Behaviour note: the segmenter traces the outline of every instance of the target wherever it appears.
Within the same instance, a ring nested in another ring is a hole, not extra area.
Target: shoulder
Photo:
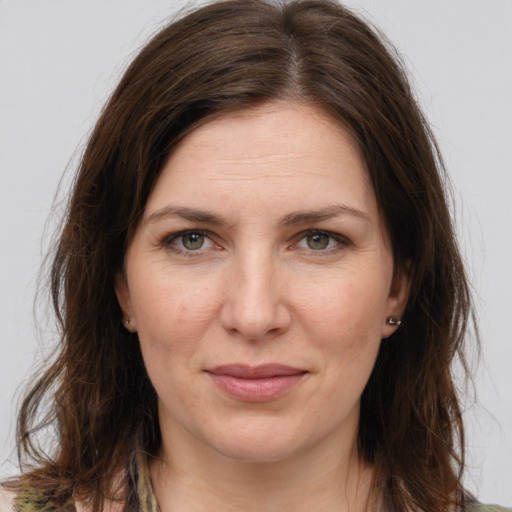
[[[469,504],[467,508],[467,512],[512,512],[512,508],[503,507],[496,505],[487,505],[474,502],[476,503]]]
[[[4,488],[0,487],[0,512],[12,512],[15,510],[14,507],[15,494],[4,489]]]

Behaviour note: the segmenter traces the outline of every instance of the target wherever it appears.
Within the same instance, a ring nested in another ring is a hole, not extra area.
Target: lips
[[[299,368],[278,364],[273,364],[253,366],[238,364],[219,366],[206,370],[220,391],[232,398],[239,401],[250,402],[263,402],[279,398],[288,392],[300,382],[307,372]]]

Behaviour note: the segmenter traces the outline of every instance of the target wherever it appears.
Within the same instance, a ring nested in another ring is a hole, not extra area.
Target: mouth
[[[221,392],[231,398],[242,402],[264,402],[277,399],[291,391],[302,379],[308,372],[302,369],[280,364],[271,364],[254,366],[239,364],[223,365],[205,370]]]

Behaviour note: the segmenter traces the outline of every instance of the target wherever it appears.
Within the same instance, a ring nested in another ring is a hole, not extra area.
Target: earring
[[[123,318],[122,322],[125,328],[128,329],[132,324],[132,320],[128,318]]]
[[[401,325],[401,320],[398,319],[394,317],[391,316],[386,319],[386,323],[389,325],[393,326],[398,327]]]

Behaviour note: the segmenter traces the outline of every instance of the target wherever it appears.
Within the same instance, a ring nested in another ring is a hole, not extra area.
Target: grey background
[[[403,54],[421,103],[435,131],[455,187],[455,216],[476,297],[483,343],[484,360],[476,372],[477,404],[468,399],[466,418],[468,429],[468,488],[485,501],[512,505],[512,380],[510,376],[512,355],[511,322],[512,182],[512,161],[510,149],[512,113],[512,0],[352,0],[346,3],[377,24]],[[185,5],[183,1],[137,0],[0,0],[0,317],[2,354],[0,358],[0,458],[3,475],[13,472],[15,411],[20,389],[44,351],[37,343],[33,320],[33,306],[38,270],[61,211],[51,212],[55,191],[66,167],[60,198],[65,200],[67,187],[84,142],[105,100],[138,47],[173,13]],[[41,302],[36,308],[41,319],[42,340],[50,347],[54,335],[51,324],[45,325],[45,309]]]

